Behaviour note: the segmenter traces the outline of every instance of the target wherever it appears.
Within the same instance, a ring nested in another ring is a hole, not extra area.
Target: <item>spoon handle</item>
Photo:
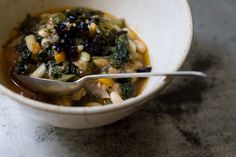
[[[122,78],[142,78],[153,77],[168,76],[172,76],[177,77],[175,76],[188,77],[200,77],[204,78],[208,76],[207,75],[201,72],[195,71],[180,71],[176,72],[159,72],[143,73],[127,73],[111,74],[107,74],[91,75],[85,77],[88,79],[94,79],[111,78],[115,79]]]

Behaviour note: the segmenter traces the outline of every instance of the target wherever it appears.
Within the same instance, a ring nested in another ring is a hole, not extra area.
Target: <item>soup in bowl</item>
[[[83,89],[71,97],[64,97],[56,98],[52,96],[47,96],[27,90],[27,85],[22,85],[14,78],[14,74],[65,81],[73,81],[86,75],[98,73],[141,72],[148,72],[152,70],[154,72],[172,72],[178,70],[185,59],[187,55],[191,44],[192,34],[192,19],[190,9],[187,1],[183,0],[174,1],[170,0],[149,0],[146,2],[131,0],[127,1],[123,0],[119,1],[83,0],[79,1],[41,1],[35,6],[35,1],[29,0],[22,2],[11,1],[2,1],[0,4],[2,8],[0,16],[2,20],[0,36],[0,44],[2,45],[0,62],[1,68],[0,89],[2,101],[32,116],[36,119],[58,127],[73,128],[79,129],[96,127],[112,123],[127,116],[141,108],[143,104],[156,95],[158,91],[164,87],[168,81],[165,77],[151,78],[144,80],[139,79],[107,80],[98,80],[89,85],[94,85],[87,89]],[[33,24],[32,30],[29,26],[30,19]],[[79,12],[78,15],[71,14],[76,10]],[[13,9],[4,9],[9,5]],[[98,88],[98,93],[94,92],[94,88]],[[82,15],[87,13],[90,15],[86,17]],[[96,20],[104,21],[102,24]],[[13,29],[14,33],[10,34]]]
[[[26,19],[19,26],[14,29],[13,35],[4,46],[2,56],[3,60],[1,64],[4,79],[10,89],[22,95],[32,99],[62,106],[83,106],[88,107],[101,106],[113,103],[114,104],[122,103],[123,101],[136,96],[140,94],[145,86],[146,79],[139,79],[135,78],[125,79],[113,79],[105,78],[87,82],[83,87],[75,92],[68,95],[62,89],[57,92],[61,92],[61,96],[49,95],[46,93],[41,93],[36,89],[32,87],[30,91],[28,82],[22,84],[17,78],[18,75],[64,82],[74,82],[88,75],[101,74],[106,74],[150,72],[152,67],[149,65],[149,58],[146,45],[144,43],[133,30],[127,27],[125,19],[121,18],[117,18],[107,13],[97,10],[77,7],[79,8],[67,8],[44,12],[39,15],[27,15]],[[47,85],[45,88],[49,88]]]

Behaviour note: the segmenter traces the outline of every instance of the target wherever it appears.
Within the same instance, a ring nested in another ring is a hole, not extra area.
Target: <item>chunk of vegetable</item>
[[[116,46],[115,45],[115,41],[117,36],[117,31],[113,30],[115,29],[110,30],[104,29],[106,28],[100,28],[103,26],[99,25],[98,24],[99,29],[102,29],[100,33],[96,33],[96,34],[93,39],[90,45],[89,44],[89,49],[88,51],[91,55],[96,56],[107,56],[111,55],[112,51],[112,47]]]
[[[32,53],[31,53],[27,47],[26,43],[24,40],[19,46],[17,49],[20,53],[20,55],[22,63],[23,64],[29,63],[31,60]]]
[[[47,38],[43,38],[41,41],[41,46],[46,47],[48,46],[49,40]]]
[[[60,78],[60,76],[61,78],[64,73],[63,70],[64,72],[64,67],[60,66],[54,66],[53,68],[52,66],[51,73],[52,77],[56,79]]]
[[[136,53],[137,49],[136,45],[133,41],[129,40],[129,51],[133,53]]]
[[[53,55],[53,51],[51,47],[47,47],[45,48],[39,52],[38,56],[40,61],[46,62],[48,60],[54,57],[52,57]]]
[[[118,104],[123,102],[123,100],[119,94],[115,92],[113,92],[110,94],[110,98],[113,104]]]
[[[77,46],[78,52],[82,52],[84,50],[84,46],[83,45],[79,45]]]
[[[110,87],[113,87],[115,82],[111,79],[107,78],[103,78],[105,79],[98,79],[98,82],[100,82]]]
[[[127,99],[135,96],[135,90],[133,85],[129,79],[119,79],[118,82],[122,92],[122,97],[123,99]]]
[[[48,37],[50,34],[48,29],[42,29],[38,31],[38,35],[44,38]]]
[[[127,62],[128,64],[129,59],[129,55],[128,44],[129,46],[128,38],[126,34],[125,34],[118,36],[116,40],[116,46],[113,50],[111,57],[113,61],[113,65],[117,68],[122,68]]]
[[[147,49],[143,42],[139,40],[136,40],[134,41],[136,44],[138,52],[143,53],[145,53]]]
[[[115,68],[111,67],[109,67],[108,72],[110,74],[116,74],[120,72],[120,71]]]
[[[65,53],[63,52],[59,53],[57,53],[54,57],[57,64],[64,62],[66,59]]]
[[[41,51],[41,47],[39,43],[35,42],[37,43],[33,43],[32,46],[32,53],[35,54],[39,53]]]
[[[89,62],[91,58],[90,54],[84,51],[82,52],[81,52],[80,56],[80,60],[84,61],[85,62]]]
[[[25,40],[28,50],[32,52],[33,50],[33,44],[35,44],[37,42],[35,36],[31,34],[31,35],[26,36],[25,39]]]
[[[73,62],[73,66],[74,65],[80,69],[83,70],[87,70],[88,66],[88,63],[84,61],[80,60],[79,60],[75,62]]]
[[[44,75],[46,71],[46,66],[44,63],[42,64],[29,76],[37,78],[42,78]]]
[[[60,38],[57,34],[53,34],[48,37],[48,41],[51,43],[56,43]]]
[[[94,61],[92,62],[94,62],[96,66],[101,68],[107,66],[108,66],[109,63],[107,59],[103,58],[96,58],[92,60]]]

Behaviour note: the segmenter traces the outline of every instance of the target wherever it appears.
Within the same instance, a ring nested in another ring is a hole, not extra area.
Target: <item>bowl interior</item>
[[[135,29],[143,40],[145,41],[149,49],[149,53],[151,60],[151,64],[154,71],[176,71],[182,64],[188,52],[191,43],[192,35],[192,22],[191,15],[188,4],[185,0],[146,0],[145,2],[141,0],[98,0],[42,0],[38,1],[32,0],[17,1],[13,0],[1,0],[0,5],[1,9],[0,10],[1,27],[0,36],[0,45],[3,45],[9,37],[9,33],[16,24],[24,19],[27,13],[35,13],[54,8],[59,8],[67,6],[78,6],[94,8],[109,12],[117,16],[125,17],[128,25]],[[164,77],[159,78],[151,78],[148,83],[142,95],[143,96],[147,96],[153,91],[161,87],[164,83]],[[0,74],[0,83],[4,85],[4,83]],[[0,53],[5,53],[1,50],[2,46],[0,48]]]

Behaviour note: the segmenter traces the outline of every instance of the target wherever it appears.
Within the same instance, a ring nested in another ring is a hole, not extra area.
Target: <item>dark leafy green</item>
[[[91,55],[96,56],[107,56],[111,55],[112,51],[112,47],[116,46],[115,45],[116,35],[117,32],[114,30],[107,30],[103,32],[101,32],[96,34],[89,46],[88,49],[88,53],[89,51]]]
[[[49,45],[38,53],[38,55],[33,55],[28,49],[24,40],[22,42],[18,48],[20,55],[19,63],[16,68],[16,71],[20,73],[24,73],[28,71],[29,67],[33,62],[37,65],[44,63],[47,65],[47,69],[51,68],[51,76],[56,79],[61,77],[64,75],[75,75],[78,77],[82,77],[86,75],[102,73],[107,71],[107,68],[102,69],[95,66],[93,62],[89,62],[86,69],[80,68],[73,64],[73,62],[78,60],[79,56],[77,45],[83,45],[86,52],[90,53],[91,56],[107,56],[114,67],[118,69],[123,68],[124,66],[129,60],[128,40],[127,31],[117,31],[114,26],[124,27],[125,23],[124,19],[116,19],[103,13],[102,12],[85,8],[78,8],[66,11],[53,14],[49,17],[54,20],[56,33],[59,37],[59,39],[56,43]],[[42,39],[36,32],[36,26],[42,24],[42,19],[39,17],[34,17],[27,15],[26,19],[22,23],[20,29],[24,35],[34,34],[38,43],[41,43]],[[129,81],[127,81],[120,83],[125,94],[122,95],[125,97],[131,97],[133,89]],[[54,57],[54,51],[65,53],[67,64],[63,63],[59,64],[56,63]],[[94,36],[90,36],[88,26],[92,23],[96,23],[97,30]],[[68,29],[64,22],[69,22],[74,24]],[[47,74],[49,74],[48,70]]]
[[[135,96],[135,90],[134,86],[130,80],[131,79],[119,79],[118,82],[122,92],[122,97],[123,99],[127,99]]]
[[[25,63],[29,63],[31,59],[32,54],[28,49],[26,45],[26,42],[24,41],[22,41],[20,45],[19,45],[17,49],[20,53],[20,60]]]
[[[51,47],[47,47],[45,48],[39,52],[38,56],[40,61],[45,62],[45,63],[49,60],[53,58],[53,51]]]
[[[52,70],[51,74],[53,78],[60,78],[63,74],[63,72],[64,68],[60,66],[56,66],[52,68]]]
[[[113,47],[113,53],[112,51],[111,57],[113,64],[116,68],[122,68],[127,62],[128,64],[129,59],[128,40],[127,34],[123,34],[123,35],[118,36],[116,40],[116,45],[114,49]]]

